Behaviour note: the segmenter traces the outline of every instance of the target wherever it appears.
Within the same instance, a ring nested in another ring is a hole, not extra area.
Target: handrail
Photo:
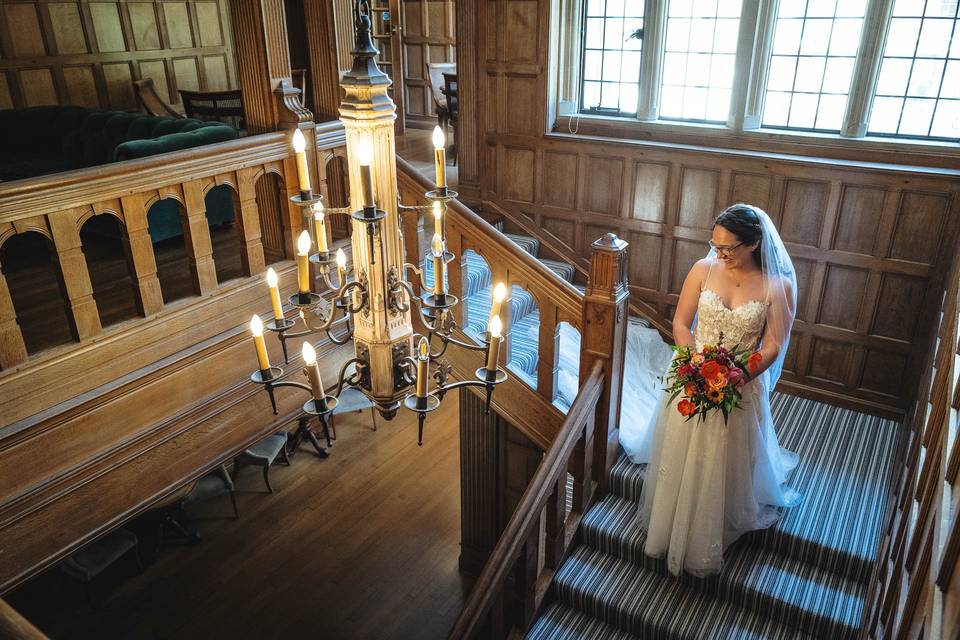
[[[520,228],[525,233],[537,239],[542,246],[575,268],[577,272],[584,276],[589,276],[589,258],[577,255],[572,251],[559,245],[554,239],[547,237],[539,227],[531,224],[513,212],[503,207],[500,203],[492,202],[485,202],[484,206],[509,219],[510,223]],[[636,298],[630,300],[629,307],[631,315],[639,316],[650,323],[653,328],[657,329],[666,340],[672,342],[672,327],[669,319],[665,318],[655,311],[650,305]]]
[[[602,362],[597,361],[579,392],[556,439],[545,455],[478,579],[462,612],[448,636],[451,640],[473,637],[480,629],[524,545],[529,544],[531,536],[539,537],[540,518],[550,499],[554,500],[554,508],[565,512],[565,504],[559,498],[566,486],[566,474],[576,449],[582,448],[582,459],[575,470],[583,474],[578,480],[590,484],[589,459],[592,454],[592,432],[597,406],[603,389],[604,377]],[[582,515],[589,507],[592,491],[588,488],[575,503],[572,515]],[[565,553],[569,537],[565,526],[558,533],[548,515],[547,533],[562,536],[558,543]],[[560,559],[548,550],[548,564],[553,571],[559,566]],[[537,575],[535,580],[527,581],[524,587],[535,591],[544,581]],[[560,516],[566,525],[567,515]]]
[[[2,599],[0,599],[0,637],[15,640],[44,640],[48,637],[42,633],[31,623]]]

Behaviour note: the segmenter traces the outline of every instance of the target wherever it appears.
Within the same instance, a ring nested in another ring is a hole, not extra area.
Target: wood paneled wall
[[[548,105],[551,3],[547,0],[462,0],[457,11],[475,17],[477,47],[458,46],[463,112],[467,113],[469,96],[475,95],[474,120],[461,119],[460,152],[462,172],[476,159],[482,204],[519,217],[552,238],[566,255],[585,264],[591,242],[609,230],[630,242],[632,301],[668,324],[688,267],[706,254],[712,220],[725,206],[742,200],[764,208],[777,224],[795,262],[800,283],[798,316],[783,383],[786,388],[886,415],[901,415],[910,405],[939,302],[936,297],[960,228],[960,171],[839,161],[820,158],[632,140],[616,140],[549,131],[553,121]]]
[[[956,638],[960,625],[960,469],[960,386],[957,382],[958,352],[958,294],[960,290],[960,259],[957,255],[948,281],[950,285],[944,295],[938,335],[931,341],[932,347],[919,386],[920,392],[905,433],[900,464],[893,480],[888,525],[879,554],[881,561],[877,568],[864,624],[871,638]]]
[[[427,121],[435,118],[436,112],[427,82],[428,78],[426,64],[432,63],[456,62],[456,35],[455,30],[456,6],[454,0],[402,0],[403,16],[402,38],[404,59],[403,81],[406,93],[405,110],[407,119]]]
[[[3,0],[0,7],[0,109],[53,104],[67,104],[121,110],[137,109],[137,104],[132,85],[133,80],[151,78],[160,96],[172,104],[180,103],[178,90],[221,90],[235,88],[237,83],[229,14],[226,0],[122,0],[111,1],[75,0]]]

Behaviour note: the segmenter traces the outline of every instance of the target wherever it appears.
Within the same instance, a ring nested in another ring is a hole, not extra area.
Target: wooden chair
[[[458,124],[459,120],[458,113],[458,99],[457,76],[456,72],[444,72],[443,76],[445,84],[444,89],[444,93],[446,97],[448,117],[453,130],[453,138],[449,154],[452,158],[453,164],[457,165],[457,144]]]
[[[263,439],[245,451],[234,459],[234,469],[233,476],[235,480],[241,466],[245,465],[260,466],[263,470],[263,477],[269,493],[274,493],[269,480],[269,469],[278,456],[282,456],[284,463],[289,466],[290,462],[287,449],[288,437],[286,432],[278,432]]]
[[[312,98],[307,94],[308,86],[307,69],[291,69],[291,78],[293,86],[301,91],[301,96],[300,101],[303,106],[313,111]]]
[[[443,92],[445,84],[443,74],[447,72],[455,72],[456,68],[455,63],[427,63],[425,80],[430,91],[434,107],[438,117],[438,123],[441,128],[445,130],[449,122],[449,115],[446,102],[446,98]]]
[[[347,386],[341,393],[338,399],[338,403],[331,415],[329,423],[329,427],[332,433],[330,438],[336,440],[335,417],[340,414],[355,412],[360,413],[369,407],[371,411],[371,418],[372,422],[371,431],[377,431],[376,410],[374,403],[364,394],[358,390]]]
[[[245,121],[241,94],[241,90],[234,90],[210,92],[179,90],[180,95],[186,117],[202,120],[211,120],[225,122],[240,131],[245,130]]]
[[[133,81],[134,92],[138,102],[143,111],[150,115],[158,117],[175,117],[180,118],[184,117],[183,115],[168,104],[157,94],[152,78],[146,78],[141,80]]]
[[[97,576],[122,557],[132,550],[135,554],[138,567],[142,572],[143,566],[138,551],[138,537],[132,532],[123,528],[119,528],[70,555],[60,563],[60,567],[67,575],[84,583],[88,602],[92,608],[96,608],[90,589],[90,584]]]
[[[219,496],[228,494],[231,500],[235,519],[239,518],[233,481],[225,465],[221,465],[206,475],[199,479],[187,495],[183,498],[182,503],[184,507]]]

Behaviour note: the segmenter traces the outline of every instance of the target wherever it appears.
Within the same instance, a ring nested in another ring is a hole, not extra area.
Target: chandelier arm
[[[303,310],[301,308],[300,316],[310,333],[324,332],[328,331],[337,317],[336,309],[338,308],[334,303],[330,314],[322,324],[316,326],[311,324]],[[356,288],[360,288],[363,292],[362,301],[360,307],[354,311],[352,307],[347,307],[347,311],[354,313],[362,309],[366,301],[366,292],[361,282],[353,281],[345,283],[341,286],[334,296],[334,300],[342,299],[349,292]]]
[[[359,372],[355,373],[351,378],[346,378],[346,372],[350,365],[364,362],[359,358],[355,357],[345,362],[340,371],[338,377],[338,382],[335,391],[332,395],[339,398],[345,384],[349,386],[355,386],[351,383],[351,379],[355,377],[359,378]]]
[[[406,276],[407,269],[409,269],[419,276],[420,284],[421,288],[425,290],[428,289],[424,279],[424,270],[411,263],[404,263],[404,276]],[[412,295],[412,288],[411,293]]]
[[[330,291],[331,290],[336,291],[339,287],[334,285],[330,278],[330,270],[328,267],[324,267],[322,272],[322,276],[324,283]]]
[[[294,381],[286,380],[278,380],[280,381],[272,382],[268,383],[268,386],[273,388],[282,387],[294,387],[302,389],[312,393],[312,389],[309,384]]]
[[[353,337],[354,333],[352,329],[341,339],[336,338],[331,332],[330,329],[326,329],[325,332],[330,341],[337,345],[341,345],[345,344],[350,341]]]
[[[443,344],[451,343],[466,349],[476,351],[487,351],[489,347],[489,343],[486,343],[479,345],[468,343],[460,340],[447,333],[443,333],[437,332],[437,336],[445,343]]]

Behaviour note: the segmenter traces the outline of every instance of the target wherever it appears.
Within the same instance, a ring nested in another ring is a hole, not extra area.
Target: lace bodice
[[[698,351],[706,345],[720,345],[720,334],[723,334],[722,345],[730,347],[738,345],[743,348],[753,348],[761,338],[768,306],[766,302],[758,300],[751,300],[731,309],[726,306],[720,296],[710,289],[703,289],[699,298],[695,333],[696,347]]]

